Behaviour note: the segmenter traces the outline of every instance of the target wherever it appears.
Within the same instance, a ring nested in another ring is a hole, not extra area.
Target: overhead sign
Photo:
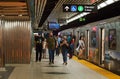
[[[69,11],[70,7],[69,9],[69,6],[65,6],[65,11]]]
[[[78,11],[77,10],[77,6],[76,5],[72,5],[71,7],[71,11],[74,12]]]
[[[80,22],[85,21],[86,21],[86,18],[79,18],[79,20]]]
[[[70,4],[63,4],[63,12],[97,12],[97,6],[93,5],[84,5]]]

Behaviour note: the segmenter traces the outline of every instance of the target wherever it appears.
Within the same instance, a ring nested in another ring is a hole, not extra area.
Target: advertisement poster
[[[95,48],[90,48],[89,55],[88,59],[89,57],[89,61],[93,62],[97,64],[99,63],[99,56],[98,49],[97,48],[93,49]]]
[[[105,67],[110,70],[115,71],[120,73],[120,52],[114,51],[105,51]]]

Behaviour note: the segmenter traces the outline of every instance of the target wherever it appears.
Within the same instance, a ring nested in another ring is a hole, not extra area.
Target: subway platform
[[[6,67],[11,71],[9,71],[9,75],[7,72],[7,75],[0,76],[0,79],[120,79],[120,76],[117,75],[112,73],[97,66],[95,66],[95,65],[83,60],[79,60],[75,57],[73,57],[73,59],[68,60],[68,64],[66,65],[61,64],[63,63],[62,59],[62,55],[60,53],[60,56],[55,56],[55,60],[54,64],[49,65],[49,63],[48,54],[46,59],[42,59],[41,62],[30,61],[32,62],[29,64],[7,64]]]

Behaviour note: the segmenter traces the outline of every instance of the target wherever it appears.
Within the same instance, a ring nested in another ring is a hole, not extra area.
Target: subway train
[[[105,68],[118,74],[120,74],[120,16],[116,16],[118,17],[114,17],[99,21],[92,23],[82,26],[76,27],[78,28],[73,28],[62,31],[60,32],[64,34],[68,34],[68,32],[74,33],[73,34],[76,36],[75,49],[80,36],[84,36],[85,40],[85,46],[86,46],[84,54],[84,59],[93,63],[104,68]],[[77,55],[76,51],[74,54]]]

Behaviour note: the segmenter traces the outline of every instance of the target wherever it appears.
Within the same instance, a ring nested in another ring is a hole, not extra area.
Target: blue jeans
[[[58,46],[56,49],[56,55],[59,56],[60,52],[60,48]]]
[[[49,49],[49,62],[54,62],[54,50]]]
[[[67,63],[67,54],[68,50],[66,49],[62,49],[63,61],[65,63]]]

